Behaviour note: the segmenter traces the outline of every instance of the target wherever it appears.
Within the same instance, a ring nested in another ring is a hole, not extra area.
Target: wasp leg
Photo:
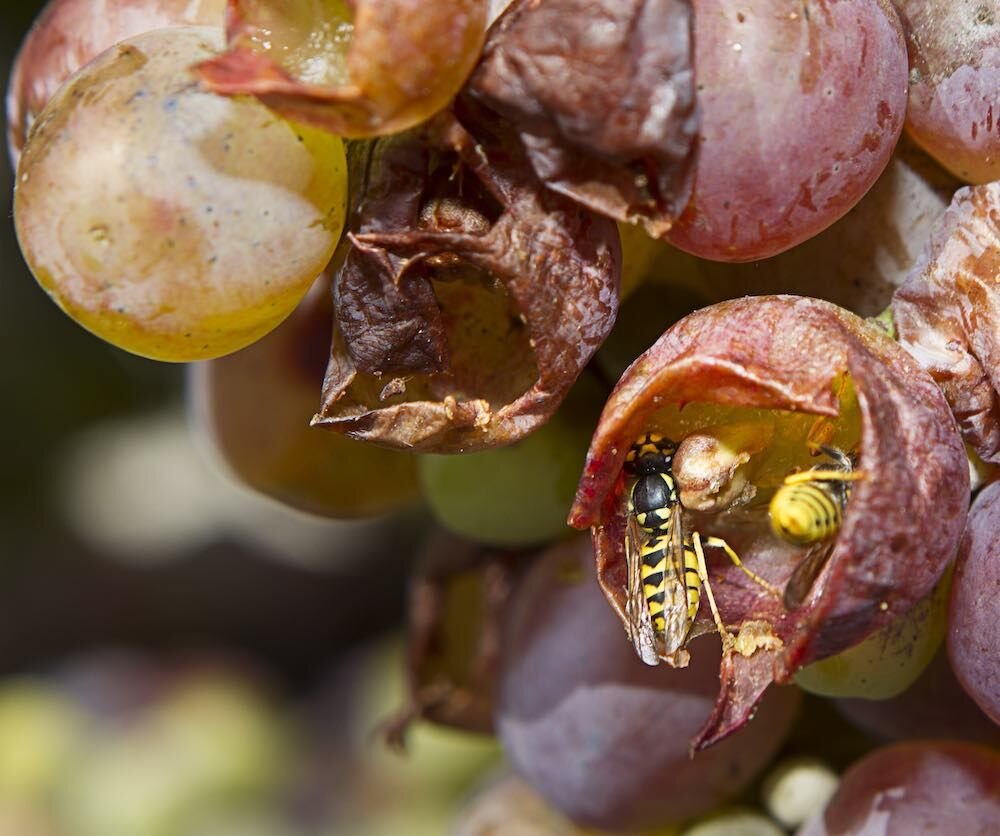
[[[691,534],[691,540],[697,559],[698,574],[706,594],[715,623],[722,640],[724,652],[730,650],[736,641],[725,627],[719,614],[710,583],[700,534],[696,531]]]
[[[781,598],[782,594],[778,589],[744,565],[738,556],[725,540],[712,536],[708,536],[703,539],[704,546],[714,547],[722,549],[728,556],[732,562],[752,580],[777,598]]]
[[[790,474],[784,478],[784,485],[791,485],[814,481],[855,481],[867,479],[867,475],[863,470],[847,472],[834,470],[820,470],[807,470]]]

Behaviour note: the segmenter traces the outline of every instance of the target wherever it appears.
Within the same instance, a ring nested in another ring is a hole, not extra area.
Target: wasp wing
[[[643,541],[643,535],[633,516],[628,514],[625,537],[625,551],[627,574],[625,609],[628,636],[637,654],[643,662],[649,665],[659,665],[656,637],[644,592],[641,574],[641,548]]]
[[[688,592],[685,577],[685,557],[684,546],[685,540],[680,503],[673,507],[666,539],[668,544],[667,549],[664,584],[664,600],[663,617],[665,622],[663,638],[663,651],[665,655],[672,654],[683,646],[688,634],[691,622],[688,612]]]
[[[832,551],[834,541],[824,541],[811,548],[800,560],[794,569],[785,587],[783,595],[783,603],[786,610],[793,610],[802,604],[810,592],[815,581],[825,565]]]

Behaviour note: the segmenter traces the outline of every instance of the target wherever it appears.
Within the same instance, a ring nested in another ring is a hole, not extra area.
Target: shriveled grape
[[[710,713],[718,686],[718,636],[697,638],[690,667],[682,669],[652,668],[641,664],[596,584],[589,541],[579,539],[551,550],[532,570],[515,592],[504,637],[498,717],[499,737],[514,768],[553,805],[581,823],[608,828],[656,826],[703,813],[746,786],[780,746],[790,726],[798,696],[796,689],[774,688],[763,701],[754,722],[733,737],[689,758],[688,741]]]
[[[800,836],[860,836],[866,834],[954,833],[983,835],[995,832],[1000,816],[1000,755],[996,750],[968,743],[946,742],[908,742],[882,748],[853,765],[845,774],[838,790],[823,814],[800,831]]]
[[[680,248],[703,257],[729,261],[743,261],[767,257],[802,242],[839,218],[867,191],[887,163],[903,125],[906,103],[907,54],[899,22],[888,0],[859,0],[851,3],[793,4],[778,0],[748,4],[695,0],[695,81],[703,115],[693,193],[689,205],[667,237]]]
[[[47,104],[21,157],[15,198],[15,221],[23,254],[41,284],[70,316],[102,338],[132,352],[157,359],[183,361],[215,357],[241,348],[268,332],[290,313],[329,260],[342,228],[345,197],[345,163],[340,139],[277,119],[256,101],[224,99],[199,90],[189,66],[213,53],[222,43],[219,30],[180,27],[147,33],[116,46],[85,67]]]

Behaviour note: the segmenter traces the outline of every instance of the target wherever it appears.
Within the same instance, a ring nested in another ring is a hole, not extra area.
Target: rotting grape
[[[348,137],[368,137],[401,131],[429,119],[456,94],[477,60],[485,35],[487,0],[438,0],[430,5],[422,0],[295,0],[279,4],[256,0],[231,0],[227,22],[228,52],[201,65],[198,71],[209,89],[228,95],[253,95],[281,115]]]
[[[827,423],[833,434],[823,442],[859,454],[858,469],[867,475],[855,482],[844,520],[822,569],[802,603],[788,611],[770,589],[750,581],[722,555],[707,565],[722,621],[732,632],[723,661],[723,684],[716,710],[694,744],[707,746],[748,722],[754,702],[772,680],[787,681],[801,666],[844,650],[894,620],[930,592],[956,549],[969,496],[967,459],[952,416],[937,386],[897,344],[858,317],[816,299],[776,296],[733,300],[698,311],[677,323],[625,372],[610,396],[593,439],[569,523],[579,528],[591,527],[600,582],[613,608],[625,620],[626,561],[624,551],[626,516],[622,470],[630,445],[645,432],[658,432],[678,442],[695,431],[730,422],[766,419],[776,424],[775,438],[754,478],[758,488],[776,488],[793,469],[811,468],[808,442],[817,424]],[[759,531],[718,514],[689,523],[696,530],[731,540],[747,567],[781,589],[804,555],[775,538],[762,519]]]
[[[329,351],[332,322],[329,276],[324,273],[288,319],[256,343],[228,356],[189,366],[187,393],[193,421],[230,472],[245,484],[292,507],[314,514],[342,518],[371,516],[391,511],[416,500],[419,494],[416,456],[380,448],[308,426],[314,413]]]
[[[346,168],[340,139],[278,119],[253,100],[231,100],[200,91],[188,67],[214,52],[221,43],[221,31],[181,26],[138,35],[103,53],[64,85],[40,115],[19,163],[14,209],[18,237],[24,257],[41,285],[72,318],[99,336],[128,351],[161,360],[186,361],[216,357],[241,348],[271,330],[288,315],[326,265],[340,236],[345,206]]]
[[[959,552],[951,594],[948,630],[948,653],[956,676],[966,691],[985,713],[1000,725],[1000,601],[997,594],[1000,589],[1000,557],[997,544],[997,533],[1000,526],[1000,483],[994,482],[984,488],[976,499],[968,516],[967,527]]]
[[[222,28],[225,0],[104,0],[100,5],[90,0],[49,0],[22,43],[11,72],[6,98],[8,151],[15,169],[30,128],[47,103],[65,81],[82,66],[119,41],[150,30],[179,25],[213,25]]]
[[[840,786],[823,813],[799,831],[800,836],[860,836],[873,833],[900,834],[937,832],[985,835],[995,832],[1000,816],[1000,754],[994,749],[969,743],[944,741],[899,743],[881,748],[856,763],[844,774]]]
[[[887,163],[901,131],[905,115],[907,59],[901,26],[888,0],[858,0],[852,3],[790,4],[783,0],[749,3],[694,0],[695,83],[702,116],[693,194],[687,208],[667,235],[672,244],[702,257],[728,261],[744,261],[768,257],[808,239],[848,211],[874,182]]]
[[[908,106],[905,127],[911,137],[957,176],[970,183],[985,183],[1000,178],[1000,112],[997,95],[1000,84],[1000,9],[996,4],[979,0],[955,0],[945,3],[935,0],[893,0],[906,30],[910,65]]]
[[[503,638],[497,723],[500,740],[514,769],[554,806],[581,823],[609,829],[661,825],[703,813],[747,786],[780,746],[792,722],[798,700],[797,689],[777,688],[761,703],[756,721],[734,737],[690,758],[687,742],[710,712],[717,688],[718,643],[710,637],[697,639],[691,666],[682,670],[646,667],[635,657],[618,622],[608,610],[595,581],[591,549],[585,538],[578,538],[550,549],[513,592]]]

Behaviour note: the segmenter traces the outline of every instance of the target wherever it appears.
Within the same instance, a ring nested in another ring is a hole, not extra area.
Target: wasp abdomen
[[[777,533],[788,542],[798,545],[807,545],[820,542],[835,535],[839,529],[842,521],[842,500],[829,485],[820,481],[784,485],[778,489],[771,503],[770,510],[772,525]]]

